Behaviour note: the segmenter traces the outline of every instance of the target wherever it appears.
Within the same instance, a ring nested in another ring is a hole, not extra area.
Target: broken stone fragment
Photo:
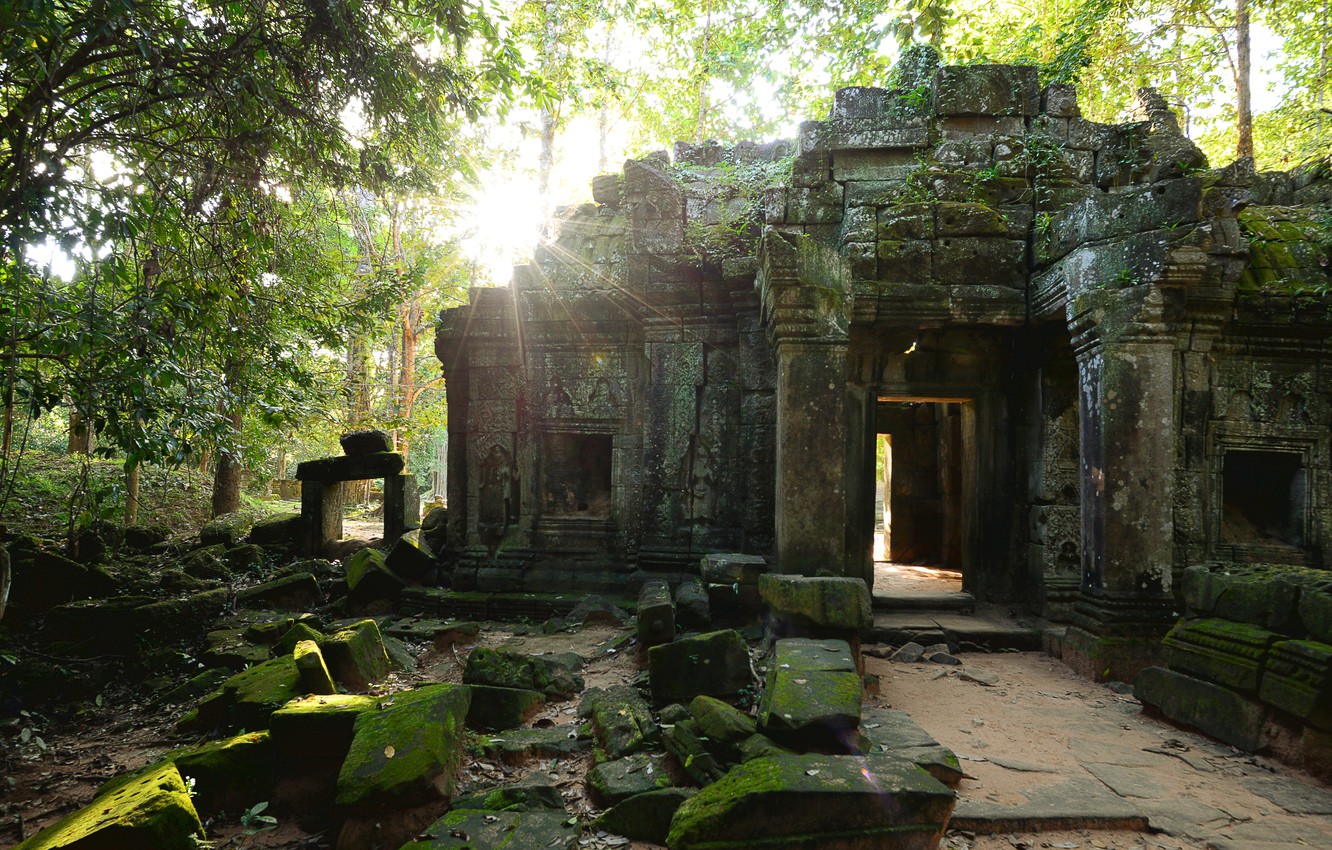
[[[375,621],[371,619],[366,619],[319,641],[319,649],[334,680],[351,691],[363,691],[373,682],[380,681],[390,672],[391,666]]]
[[[545,697],[541,692],[529,689],[503,687],[475,684],[468,684],[472,692],[471,706],[467,718],[467,725],[472,729],[501,731],[523,726],[545,703]]]
[[[342,434],[338,439],[345,455],[349,457],[358,457],[371,454],[390,452],[392,448],[392,440],[386,432],[376,429],[367,429]]]
[[[183,716],[178,725],[182,729],[198,730],[212,728],[231,730],[242,728],[266,728],[271,714],[289,701],[304,693],[299,673],[292,656],[286,655],[259,664],[228,678],[219,689],[203,699],[195,711]]]
[[[465,737],[464,722],[470,703],[471,690],[458,685],[436,684],[394,694],[391,699],[382,700],[378,710],[362,712],[355,720],[352,743],[338,777],[336,803],[359,812],[450,799]]]
[[[564,811],[565,807],[564,799],[558,787],[534,774],[519,782],[479,791],[458,797],[452,803],[453,809],[479,809],[493,812],[504,811],[531,811],[535,810]]]
[[[758,726],[766,734],[778,741],[799,748],[852,752],[857,749],[856,736],[860,720],[863,684],[847,644],[840,641],[817,641],[802,639],[777,640],[773,659],[768,669],[766,687],[759,705]]]
[[[569,625],[585,625],[589,623],[617,626],[623,626],[628,623],[629,615],[624,611],[600,596],[590,595],[578,603],[563,619]]]
[[[712,697],[699,695],[690,702],[689,710],[700,731],[708,740],[710,750],[716,751],[725,763],[734,763],[740,759],[740,745],[756,733],[756,720],[727,703]]]
[[[251,529],[247,539],[252,543],[263,546],[283,546],[296,542],[300,533],[300,513],[288,512],[257,521]]]
[[[302,687],[310,694],[327,695],[336,693],[336,688],[316,642],[312,640],[300,640],[293,649],[293,658],[300,675]]]
[[[674,702],[686,702],[701,694],[723,698],[736,697],[743,689],[754,685],[746,644],[736,630],[723,630],[685,638],[649,649],[648,658],[653,700],[658,705]]]
[[[435,556],[423,538],[422,532],[418,529],[403,534],[394,544],[384,562],[386,569],[409,582],[420,583],[428,573],[437,567]]]
[[[112,781],[101,788],[89,805],[63,818],[19,845],[15,850],[54,850],[58,848],[104,848],[139,847],[157,850],[196,850],[203,835],[203,827],[181,774],[169,760]]]
[[[674,607],[668,584],[663,580],[652,580],[645,582],[639,594],[637,612],[637,632],[639,644],[645,648],[669,642],[675,638],[675,626]]]
[[[617,804],[602,814],[596,824],[599,829],[634,840],[660,844],[665,843],[673,817],[683,802],[693,795],[694,790],[678,788],[663,788],[630,797]]]
[[[610,806],[617,804],[633,796],[673,785],[664,762],[664,756],[659,754],[638,753],[630,756],[599,764],[587,773],[587,783],[590,791],[603,805]]]
[[[659,729],[653,720],[649,706],[636,689],[627,685],[617,685],[604,690],[592,689],[584,695],[579,708],[579,716],[589,718],[595,736],[602,749],[613,759],[637,752],[659,739]]]
[[[274,655],[280,655],[293,652],[297,644],[303,641],[320,641],[327,637],[314,628],[307,622],[303,620],[298,620],[291,625],[274,644],[272,650]]]
[[[712,628],[712,619],[708,595],[701,581],[696,578],[689,578],[681,582],[676,591],[674,598],[676,613],[676,621],[681,628],[687,631],[700,631]]]
[[[378,708],[382,700],[366,695],[333,694],[301,696],[288,702],[270,716],[270,733],[276,750],[283,760],[334,759],[340,764],[352,742],[355,720],[361,713]]]
[[[715,781],[724,774],[725,770],[714,754],[710,751],[697,722],[692,719],[683,719],[662,727],[662,738],[666,749],[693,782],[701,786]]]
[[[840,629],[862,629],[872,625],[869,591],[864,581],[850,577],[814,577],[766,574],[759,579],[759,589],[763,600],[777,617],[823,628]]]
[[[276,779],[274,750],[269,731],[246,733],[172,753],[168,755],[188,784],[192,781],[191,794],[196,807],[206,813],[214,813],[224,809],[237,810],[269,798]]]
[[[355,553],[345,561],[344,567],[349,599],[358,606],[365,606],[377,600],[397,600],[407,581],[388,567],[384,553],[378,549],[364,548]]]
[[[497,758],[508,764],[522,765],[536,758],[560,758],[578,755],[591,749],[591,740],[586,726],[557,725],[549,728],[525,729],[512,729],[483,740],[482,747],[488,757]]]

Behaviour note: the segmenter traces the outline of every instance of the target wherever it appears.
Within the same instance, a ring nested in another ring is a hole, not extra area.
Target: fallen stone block
[[[297,643],[292,653],[304,690],[309,694],[328,695],[336,693],[336,687],[317,644],[312,640],[304,640]]]
[[[898,850],[932,850],[937,847],[954,805],[954,793],[911,762],[884,756],[784,755],[755,759],[730,770],[725,777],[701,790],[679,807],[666,842],[670,850],[735,850],[775,847],[817,847],[821,850],[860,850],[871,847]]]
[[[504,785],[460,796],[451,802],[452,809],[480,809],[488,811],[522,811],[543,810],[564,812],[565,802],[559,787],[534,775],[513,784]]]
[[[673,785],[661,755],[639,753],[599,764],[587,773],[587,784],[594,797],[606,806],[613,806],[631,797]]]
[[[188,785],[192,779],[191,794],[196,808],[207,813],[244,808],[269,797],[276,780],[276,751],[267,730],[246,733],[172,753],[168,755]]]
[[[748,741],[757,731],[755,720],[727,703],[712,697],[700,695],[692,700],[689,707],[690,713],[700,732],[708,740],[709,748],[723,763],[732,764],[741,758],[741,745]]]
[[[860,719],[863,684],[848,645],[841,641],[821,641],[792,638],[778,641],[768,671],[765,691],[759,705],[758,726],[764,733],[780,742],[799,749],[829,749],[835,752],[853,752],[858,748],[856,740]]]
[[[365,548],[356,552],[345,561],[344,566],[345,578],[348,589],[348,597],[355,605],[364,606],[378,600],[397,600],[407,583],[406,579],[389,569],[382,551],[372,548]]]
[[[712,618],[708,594],[699,579],[685,579],[677,588],[674,598],[677,624],[687,631],[702,631],[712,628]]]
[[[266,582],[238,593],[236,599],[237,607],[255,609],[271,609],[301,611],[322,600],[322,592],[315,577],[307,572]]]
[[[398,693],[380,702],[378,710],[362,712],[355,720],[353,740],[338,777],[336,802],[340,806],[363,812],[392,808],[450,798],[465,736],[464,723],[470,703],[471,690],[458,685],[438,684]]]
[[[334,680],[350,690],[357,691],[365,690],[373,682],[379,681],[390,673],[391,666],[375,621],[367,619],[341,630],[319,642],[319,649]]]
[[[653,700],[659,705],[675,702],[687,702],[700,694],[722,698],[734,697],[754,684],[746,645],[736,630],[722,630],[678,640],[649,648],[648,657]]]
[[[289,701],[270,716],[269,729],[276,751],[283,760],[322,759],[335,759],[340,764],[352,743],[355,720],[363,713],[379,707],[381,699],[365,695],[340,694],[302,696]]]
[[[590,750],[592,741],[586,728],[569,725],[559,725],[550,728],[528,729],[514,729],[483,739],[482,744],[483,751],[490,757],[499,759],[510,765],[522,765],[536,758],[558,758],[574,756]]]
[[[545,703],[545,697],[541,692],[529,689],[470,684],[472,699],[467,718],[468,728],[501,731],[523,726]]]
[[[247,539],[252,543],[263,546],[283,546],[295,543],[299,538],[301,530],[301,517],[299,513],[289,512],[279,515],[273,516],[255,523],[251,529]]]
[[[1262,729],[1268,713],[1262,704],[1225,687],[1161,667],[1149,667],[1140,672],[1134,681],[1134,696],[1146,705],[1154,707],[1172,721],[1195,728],[1215,738],[1247,751],[1256,752],[1262,747]]]
[[[1268,655],[1258,694],[1262,701],[1297,717],[1318,729],[1332,732],[1332,646],[1314,641],[1296,640],[1274,642]]]
[[[691,789],[673,788],[663,788],[627,798],[603,813],[596,823],[598,829],[635,840],[659,844],[665,843],[673,817],[681,805],[695,793]]]
[[[366,429],[346,433],[339,436],[339,441],[345,456],[352,457],[359,457],[372,454],[385,453],[392,451],[392,440],[386,432],[378,429]]]
[[[652,580],[644,583],[639,595],[637,613],[637,634],[639,643],[642,647],[647,648],[672,641],[675,637],[675,617],[674,606],[667,583],[662,580]]]
[[[229,548],[239,545],[243,539],[249,535],[253,527],[253,519],[242,512],[233,512],[215,518],[206,523],[201,529],[199,534],[201,545],[206,546],[221,544]]]
[[[402,846],[400,850],[514,850],[572,850],[576,847],[579,831],[569,824],[564,814],[540,811],[509,811],[493,813],[477,809],[457,809],[449,812],[422,832],[416,839]]]
[[[420,583],[430,571],[437,567],[435,555],[424,539],[421,530],[413,530],[401,535],[393,545],[385,561],[386,568],[392,573],[411,583]]]
[[[619,685],[604,689],[592,689],[584,695],[579,708],[579,716],[590,720],[593,733],[602,749],[612,758],[619,758],[639,751],[660,739],[659,729],[652,717],[650,707],[635,688],[627,685]]]
[[[761,556],[732,553],[710,553],[701,558],[700,570],[703,581],[707,583],[729,585],[757,585],[760,576],[768,572],[770,568],[765,559]]]
[[[815,577],[767,574],[759,578],[760,595],[775,616],[792,621],[795,625],[806,625],[820,628],[858,630],[872,625],[869,591],[864,582],[853,577]]]
[[[267,727],[270,715],[289,701],[304,693],[300,676],[292,656],[282,656],[254,666],[227,679],[219,689],[203,699],[195,711],[182,716],[179,726],[184,729],[235,729],[239,728],[254,729]]]
[[[166,761],[108,783],[100,789],[89,805],[63,818],[19,845],[15,850],[55,850],[59,848],[86,848],[90,850],[114,850],[118,848],[141,847],[156,850],[196,850],[203,835],[203,828],[184,781],[175,765]]]
[[[506,650],[478,647],[469,655],[463,676],[463,683],[535,690],[545,694],[547,698],[559,700],[568,699],[582,690],[584,686],[582,678],[552,656],[531,656]]]
[[[310,641],[319,642],[327,637],[305,621],[296,621],[286,631],[282,632],[281,636],[273,646],[272,651],[275,655],[279,655],[294,652],[296,645],[304,641]]]
[[[1210,619],[1198,621],[1181,621],[1162,639],[1161,654],[1171,669],[1224,685],[1234,690],[1250,693],[1256,693],[1269,648],[1279,637],[1273,633],[1253,626],[1221,619]]]
[[[607,600],[599,596],[591,595],[578,603],[563,619],[568,626],[585,625],[590,623],[617,626],[625,626],[629,621],[629,616],[626,612]]]

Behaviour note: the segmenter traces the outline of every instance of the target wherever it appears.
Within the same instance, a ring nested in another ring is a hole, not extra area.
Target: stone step
[[[974,596],[967,592],[923,591],[875,591],[872,596],[872,608],[877,611],[918,611],[922,610],[971,612],[975,610],[976,601]]]
[[[943,641],[959,645],[964,650],[1004,650],[1037,651],[1041,650],[1041,626],[1022,624],[997,611],[981,609],[971,614],[934,610],[875,612],[872,626],[860,632],[863,644],[886,644],[898,646],[913,640],[926,646]]]

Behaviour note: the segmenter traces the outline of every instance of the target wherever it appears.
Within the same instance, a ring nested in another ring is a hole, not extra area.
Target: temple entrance
[[[874,564],[876,592],[953,592],[962,590],[969,559],[965,544],[974,511],[974,417],[972,400],[961,398],[880,397],[876,409],[875,461]]]

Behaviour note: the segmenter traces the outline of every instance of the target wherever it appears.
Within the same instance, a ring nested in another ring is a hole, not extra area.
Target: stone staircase
[[[964,651],[1037,651],[1041,649],[1041,632],[1044,624],[1032,619],[1018,619],[1007,606],[979,604],[969,592],[925,591],[875,591],[872,597],[873,624],[860,632],[863,644],[885,644],[897,646],[913,641],[921,644],[950,643]]]

